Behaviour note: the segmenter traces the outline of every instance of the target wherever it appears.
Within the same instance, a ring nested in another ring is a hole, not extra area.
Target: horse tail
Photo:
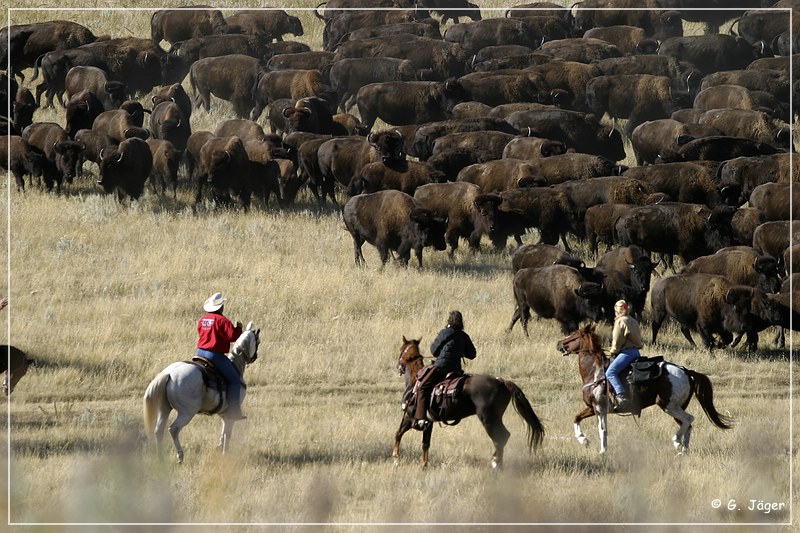
[[[687,373],[690,379],[695,395],[707,416],[716,426],[722,429],[731,429],[733,420],[731,418],[721,414],[715,409],[713,402],[713,388],[710,380],[706,375],[692,370],[684,369]]]
[[[501,380],[511,394],[514,407],[518,414],[524,419],[527,424],[527,437],[529,452],[541,445],[545,431],[538,417],[523,392],[516,384],[509,380]]]
[[[146,389],[143,399],[143,415],[145,432],[148,438],[153,438],[157,419],[160,412],[160,406],[166,402],[166,386],[170,379],[169,373],[165,372],[161,372],[152,380]]]

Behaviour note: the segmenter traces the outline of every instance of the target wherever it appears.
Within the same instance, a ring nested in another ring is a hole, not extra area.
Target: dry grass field
[[[627,530],[665,531],[770,530],[792,531],[792,479],[797,480],[797,439],[792,430],[791,353],[770,348],[771,331],[763,333],[760,353],[748,354],[741,347],[712,353],[690,347],[671,322],[645,354],[659,354],[711,377],[717,409],[735,419],[735,428],[725,432],[713,427],[694,400],[688,410],[696,416],[691,453],[676,457],[670,439],[676,427],[670,417],[652,408],[640,418],[610,417],[609,453],[599,457],[596,424],[591,419],[583,424],[591,445],[582,448],[573,438],[572,419],[582,407],[577,361],[554,349],[561,334],[555,321],[532,321],[527,339],[518,326],[506,332],[513,310],[509,256],[484,249],[476,254],[459,250],[452,264],[444,252],[425,251],[423,270],[390,264],[381,270],[376,249],[365,244],[366,268],[354,266],[352,242],[337,211],[317,215],[311,194],[302,194],[294,207],[283,211],[258,205],[248,213],[191,207],[192,190],[184,178],[176,201],[147,194],[127,207],[100,192],[89,173],[58,196],[32,188],[22,194],[5,182],[2,219],[10,222],[0,244],[9,251],[9,276],[0,283],[11,304],[0,315],[13,343],[38,361],[11,396],[8,404],[7,478],[0,522],[36,525],[35,531],[123,530],[123,523],[144,531],[256,530],[398,531],[413,523],[419,531],[547,530],[590,531],[597,525],[628,524]],[[467,372],[499,375],[520,385],[546,429],[541,449],[528,455],[523,422],[510,407],[504,419],[512,435],[506,450],[506,468],[497,474],[490,469],[491,442],[474,416],[455,427],[434,428],[429,469],[419,469],[421,435],[406,433],[399,467],[390,458],[404,381],[395,368],[402,336],[420,338],[425,352],[451,309],[461,309],[479,356],[465,365]],[[142,431],[141,398],[147,383],[166,365],[192,356],[203,299],[218,290],[229,298],[225,314],[261,327],[260,358],[247,371],[246,421],[236,424],[230,455],[217,453],[219,418],[198,416],[182,431],[186,463],[177,465],[167,436],[163,457],[157,457]],[[148,36],[150,12],[164,3],[98,2],[96,11],[65,10],[88,4],[66,0],[63,11],[12,11],[12,23],[63,18],[83,23],[99,34]],[[210,115],[198,110],[192,117],[192,130],[209,129],[231,114],[228,104],[215,100]],[[299,13],[307,33],[299,39],[319,48],[322,28],[310,12]],[[63,122],[63,110],[38,111],[35,120]],[[109,9],[151,5],[142,11]],[[609,338],[611,325],[601,324],[601,332]]]

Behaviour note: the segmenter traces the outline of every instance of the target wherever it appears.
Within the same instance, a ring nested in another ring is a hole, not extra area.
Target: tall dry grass
[[[1,317],[10,325],[11,341],[38,360],[9,402],[9,521],[13,523],[146,523],[151,530],[219,530],[215,523],[254,524],[332,524],[335,531],[398,529],[390,523],[468,523],[472,530],[518,529],[513,523],[574,524],[560,529],[585,530],[604,523],[665,523],[658,529],[684,531],[682,524],[739,524],[736,529],[762,531],[756,524],[787,524],[791,459],[796,459],[797,443],[790,440],[788,353],[767,348],[754,355],[735,349],[710,353],[690,348],[673,324],[663,329],[659,345],[645,348],[712,377],[717,408],[737,421],[727,433],[712,427],[695,401],[688,408],[696,417],[691,454],[675,457],[670,441],[675,422],[657,410],[646,411],[639,422],[618,416],[610,420],[610,451],[600,458],[594,421],[583,424],[591,446],[582,449],[573,438],[572,419],[582,407],[576,361],[554,350],[560,331],[552,321],[532,321],[529,339],[518,328],[505,332],[513,310],[508,255],[459,251],[452,265],[445,253],[426,250],[424,270],[390,265],[381,271],[375,249],[365,245],[366,268],[354,267],[352,243],[337,212],[316,215],[309,194],[288,211],[257,208],[248,213],[189,207],[191,192],[184,182],[176,202],[149,194],[127,208],[102,194],[87,175],[59,197],[32,189],[23,194],[7,190],[10,234],[1,233],[9,254],[11,305]],[[510,408],[504,419],[511,432],[504,473],[490,472],[491,443],[474,417],[453,428],[434,429],[429,470],[419,470],[420,434],[410,431],[403,440],[401,465],[393,467],[390,456],[404,380],[394,371],[401,336],[420,338],[427,347],[452,308],[461,309],[480,356],[466,364],[467,371],[504,376],[520,385],[548,431],[543,448],[531,456],[525,452],[523,423]],[[246,422],[235,425],[231,455],[217,454],[219,418],[199,416],[181,433],[187,462],[176,466],[168,436],[163,457],[157,458],[141,431],[141,396],[149,380],[166,365],[192,355],[201,302],[215,290],[228,295],[227,315],[262,327],[260,357],[247,371]],[[100,33],[148,35],[149,12],[24,12],[34,19],[72,18]],[[215,100],[211,114],[194,113],[192,129],[208,129],[230,114],[226,103]],[[319,47],[321,30],[310,13],[304,12],[305,38]],[[751,499],[786,505],[781,512],[747,511]],[[35,119],[63,121],[62,112],[44,110]],[[741,510],[726,509],[732,499]]]

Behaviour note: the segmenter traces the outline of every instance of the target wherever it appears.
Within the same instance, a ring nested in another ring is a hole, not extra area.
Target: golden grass
[[[663,329],[659,345],[645,349],[711,376],[718,410],[735,417],[736,427],[726,433],[711,426],[695,401],[688,408],[696,417],[691,454],[675,457],[670,441],[675,422],[656,410],[645,411],[638,425],[632,418],[611,418],[608,455],[599,457],[594,420],[583,424],[591,445],[584,449],[573,439],[572,418],[582,407],[576,361],[554,350],[560,333],[553,321],[532,321],[527,339],[518,328],[505,332],[513,310],[508,255],[459,251],[452,265],[444,252],[425,251],[423,271],[389,264],[381,271],[377,251],[365,244],[366,268],[354,267],[352,243],[337,212],[316,216],[310,195],[302,195],[295,208],[282,212],[257,207],[247,214],[202,207],[193,214],[189,186],[183,182],[177,202],[146,195],[126,208],[98,190],[87,175],[60,197],[35,190],[10,193],[11,234],[0,233],[9,252],[11,306],[0,317],[10,323],[12,342],[38,360],[10,399],[10,523],[339,523],[332,531],[374,531],[389,523],[476,523],[471,530],[498,529],[509,523],[572,523],[568,530],[589,530],[594,523],[785,524],[790,520],[789,461],[796,458],[797,442],[790,442],[788,353],[767,348],[754,356],[737,349],[709,353],[691,349],[672,323]],[[429,470],[419,470],[420,434],[405,435],[398,468],[389,460],[404,380],[394,371],[401,336],[422,338],[426,348],[453,308],[461,309],[479,354],[465,369],[510,378],[522,388],[548,431],[542,449],[529,456],[525,450],[523,424],[510,407],[504,419],[512,435],[506,450],[506,471],[490,472],[491,443],[474,417],[453,428],[434,429]],[[149,380],[167,364],[191,356],[201,302],[215,290],[228,295],[227,315],[262,327],[260,357],[247,371],[246,421],[235,426],[230,455],[222,456],[215,450],[220,424],[217,417],[198,417],[181,433],[187,462],[176,466],[168,436],[163,457],[157,459],[141,431],[141,396]],[[96,32],[119,33],[119,11],[81,13]],[[230,109],[216,99],[210,115],[198,111],[192,118],[193,129],[211,129]],[[123,23],[137,35],[148,35],[149,13],[127,13]],[[767,513],[745,510],[751,499],[786,504],[783,512]],[[151,530],[220,530],[219,526],[161,526]],[[61,112],[43,111],[36,120],[64,120]],[[25,13],[40,20],[56,18],[56,12]],[[680,524],[648,529],[684,530]],[[319,30],[305,34],[319,43]],[[305,12],[304,27],[316,20]],[[742,510],[725,508],[734,499]],[[739,525],[737,530],[763,530]]]

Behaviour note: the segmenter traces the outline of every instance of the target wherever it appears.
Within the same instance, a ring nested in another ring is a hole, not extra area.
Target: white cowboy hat
[[[224,304],[226,300],[219,291],[211,296],[204,302],[203,309],[207,312],[214,312],[220,309]]]

